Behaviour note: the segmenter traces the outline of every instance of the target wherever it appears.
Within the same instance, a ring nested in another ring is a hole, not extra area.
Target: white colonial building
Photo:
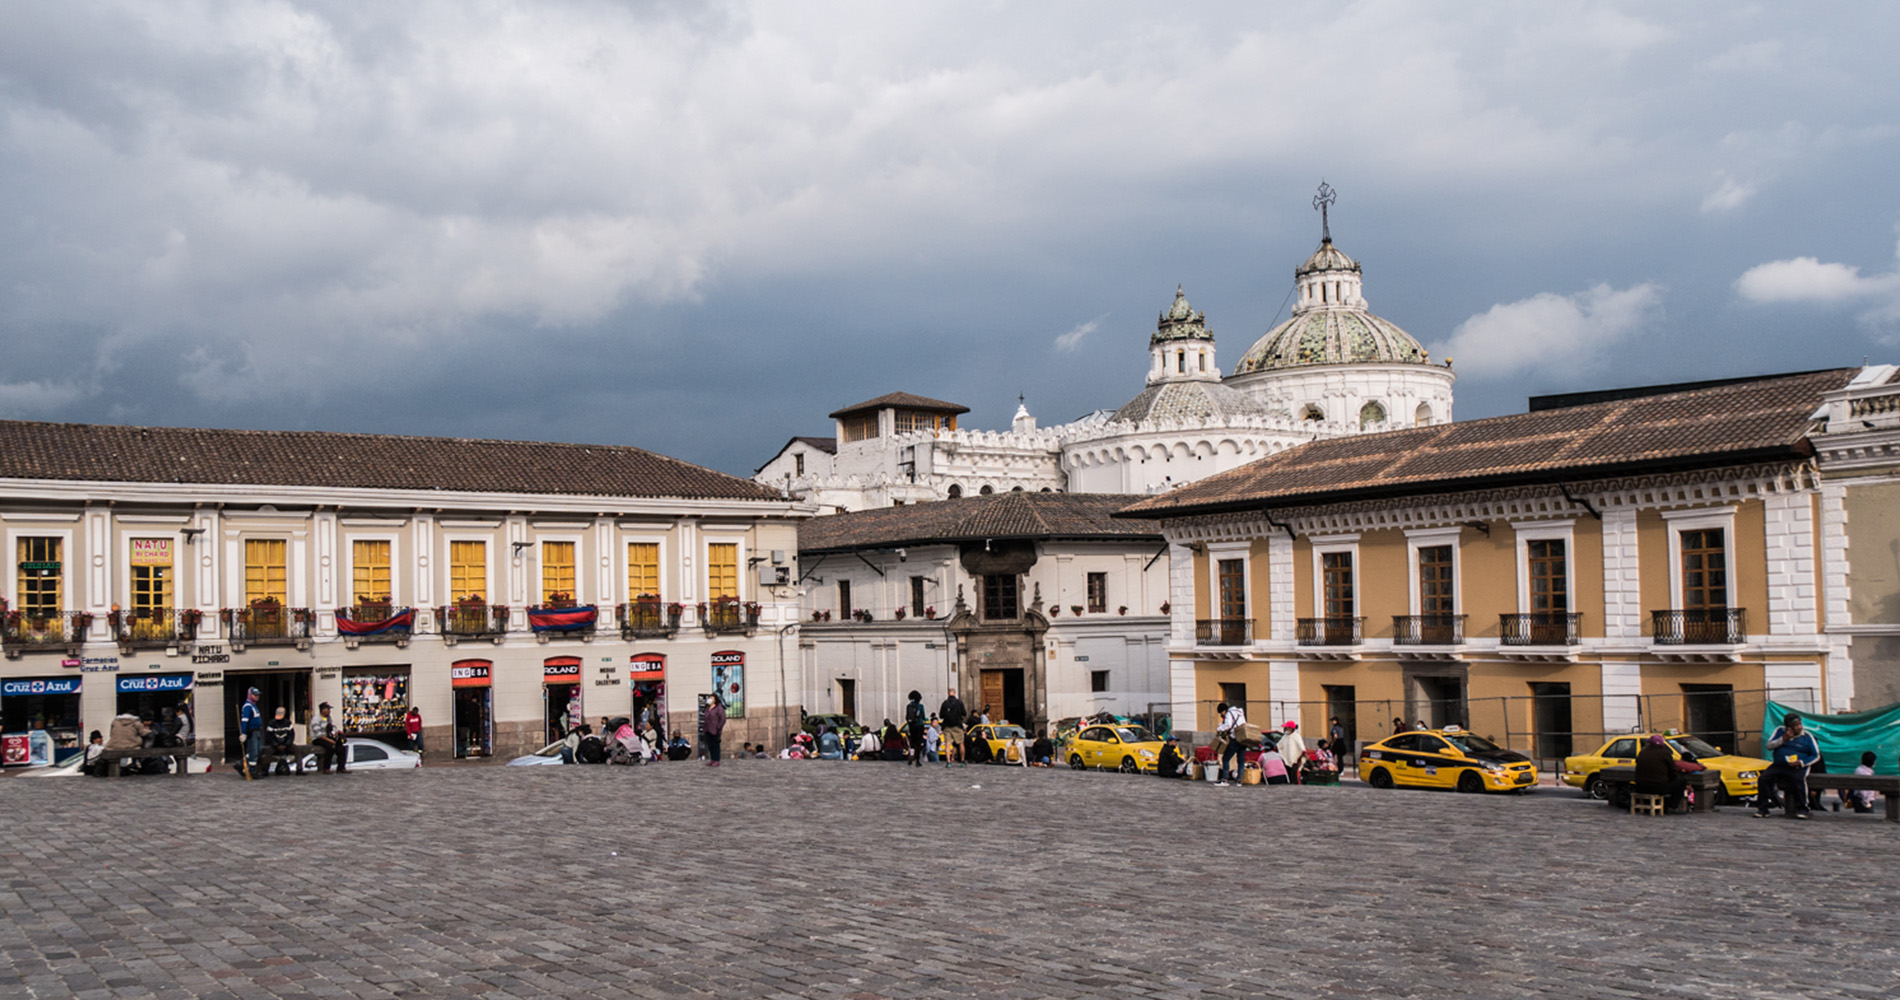
[[[1179,289],[1150,336],[1146,386],[1119,409],[1098,411],[1069,424],[1041,429],[1025,407],[1019,407],[1008,431],[973,431],[956,425],[967,406],[906,393],[892,393],[833,412],[834,437],[794,437],[754,475],[755,480],[825,508],[848,511],[962,496],[1014,491],[1156,494],[1315,439],[1451,422],[1453,376],[1449,361],[1435,365],[1419,342],[1394,324],[1370,313],[1363,292],[1361,267],[1327,239],[1295,272],[1296,302],[1292,316],[1254,343],[1231,372],[1223,377],[1208,322]]]

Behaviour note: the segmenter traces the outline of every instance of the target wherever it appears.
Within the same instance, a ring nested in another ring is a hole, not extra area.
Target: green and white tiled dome
[[[1313,365],[1384,363],[1429,364],[1429,355],[1422,345],[1399,327],[1369,312],[1361,293],[1361,266],[1327,241],[1295,272],[1299,296],[1291,318],[1268,332],[1245,353],[1232,371],[1235,375]]]

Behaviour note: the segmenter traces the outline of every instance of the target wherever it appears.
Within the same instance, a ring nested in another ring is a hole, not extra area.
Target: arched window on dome
[[[1414,426],[1419,427],[1427,426],[1431,424],[1433,416],[1431,408],[1428,403],[1421,403],[1417,408],[1414,419]]]
[[[1024,492],[1024,488],[1020,486],[1016,486],[1011,489],[1011,493],[1020,493]]]
[[[1039,490],[1040,493],[1051,493],[1052,491],[1050,487],[1044,487]]]
[[[979,495],[992,495],[994,491],[992,487],[986,484],[981,487],[979,491]]]
[[[1186,369],[1185,364],[1185,358],[1186,352],[1183,350],[1177,350],[1177,373],[1185,373]]]
[[[1360,425],[1362,429],[1387,421],[1387,415],[1383,406],[1376,401],[1366,403],[1361,409],[1359,415]]]
[[[1199,360],[1199,370],[1203,373],[1207,371],[1207,356],[1205,352],[1202,352],[1197,355]]]
[[[953,484],[948,487],[947,496],[952,499],[960,498],[963,492],[960,484]]]
[[[1316,404],[1308,404],[1303,411],[1301,419],[1306,422],[1324,422],[1324,411]]]

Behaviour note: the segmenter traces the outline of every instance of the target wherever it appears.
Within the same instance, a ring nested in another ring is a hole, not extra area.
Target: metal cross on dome
[[[1329,207],[1337,201],[1336,192],[1323,180],[1313,200],[1313,206],[1322,213],[1322,236],[1324,242],[1330,242],[1330,236],[1328,212]]]

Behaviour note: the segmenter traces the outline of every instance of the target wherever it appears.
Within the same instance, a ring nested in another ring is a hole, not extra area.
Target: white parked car
[[[512,759],[508,762],[509,766],[531,766],[560,765],[564,762],[561,757],[562,741],[556,741],[534,752]]]
[[[421,756],[412,751],[396,748],[376,740],[358,737],[349,737],[345,744],[348,770],[414,769],[421,766]],[[303,766],[306,772],[315,772],[318,765],[317,757],[313,754],[304,757]]]
[[[23,778],[52,778],[82,776],[81,768],[84,762],[84,753],[73,756],[63,764],[34,767],[23,770],[15,776]],[[187,759],[190,774],[206,774],[211,768],[212,763],[207,757],[194,756]]]

